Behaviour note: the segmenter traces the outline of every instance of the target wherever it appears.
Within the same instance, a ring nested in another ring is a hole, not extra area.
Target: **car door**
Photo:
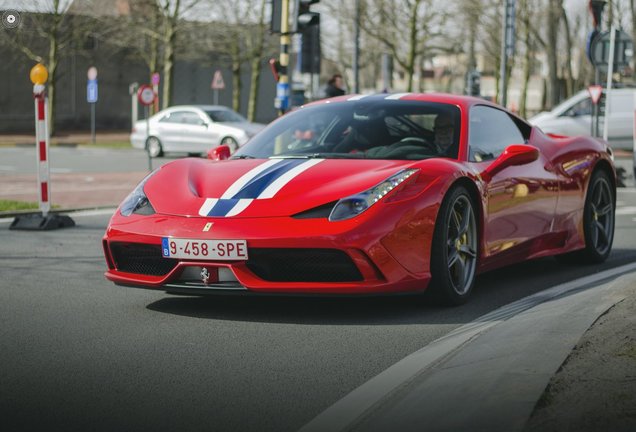
[[[168,111],[157,123],[158,137],[161,141],[164,151],[171,152],[177,152],[181,151],[181,141],[183,121],[183,117],[184,111]]]
[[[183,151],[191,153],[203,153],[208,151],[213,145],[210,139],[207,122],[204,119],[198,112],[192,111],[188,111],[184,113],[182,120],[183,121],[182,136],[182,147]]]
[[[634,105],[634,91],[616,90],[610,94],[611,102],[609,108],[609,119],[608,140],[613,141],[619,141],[628,142],[633,139]]]
[[[518,251],[527,253],[542,237],[552,232],[558,196],[558,177],[547,160],[541,153],[536,161],[523,165],[509,166],[498,172],[490,178],[484,178],[486,193],[485,212],[483,238],[485,247],[482,252],[484,258],[493,257],[501,253]],[[469,113],[469,131],[468,136],[469,160],[475,170],[481,173],[501,155],[507,146],[514,144],[526,144],[532,128],[518,119],[514,119],[504,111],[490,106],[477,105],[472,107]]]

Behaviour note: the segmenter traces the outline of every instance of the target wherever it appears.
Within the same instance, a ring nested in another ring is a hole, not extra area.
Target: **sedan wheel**
[[[582,251],[584,260],[594,263],[599,263],[605,261],[609,255],[613,243],[615,220],[615,207],[614,196],[608,175],[603,171],[596,171],[593,175],[589,185],[586,197],[584,211],[583,220],[585,240],[585,249]]]
[[[147,139],[146,146],[146,148],[148,152],[151,157],[159,157],[163,156],[163,150],[162,145],[160,141],[157,137],[152,136]]]
[[[238,148],[238,144],[236,140],[234,138],[230,137],[226,137],[221,140],[221,145],[226,145],[230,148],[230,153],[234,153]]]
[[[477,264],[478,236],[476,220],[473,204],[468,192],[462,187],[457,187],[449,193],[443,202],[436,223],[431,256],[432,289],[440,301],[449,305],[457,305],[465,303],[469,296],[474,284]]]

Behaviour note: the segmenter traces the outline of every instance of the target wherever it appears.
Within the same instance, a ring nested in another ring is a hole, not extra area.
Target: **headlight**
[[[329,218],[330,221],[336,221],[345,220],[356,216],[362,213],[384,197],[407,179],[418,171],[417,169],[408,169],[399,172],[383,181],[379,184],[366,191],[339,200],[331,212]]]
[[[155,211],[144,192],[144,186],[146,183],[158,170],[157,169],[143,179],[139,184],[127,197],[120,206],[120,212],[122,216],[129,216],[132,214],[151,215],[155,213]]]

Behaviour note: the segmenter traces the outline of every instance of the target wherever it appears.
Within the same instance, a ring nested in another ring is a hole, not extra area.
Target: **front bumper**
[[[404,233],[413,222],[407,222],[400,230],[400,216],[389,211],[383,215],[383,224],[372,223],[371,218],[332,223],[324,219],[297,219],[285,217],[269,218],[217,219],[160,215],[123,217],[115,214],[102,241],[109,269],[105,274],[106,278],[120,285],[164,290],[170,292],[198,293],[225,292],[301,294],[354,294],[396,293],[425,290],[430,279],[428,252],[433,228],[419,236],[410,234],[410,240],[417,243],[417,249],[413,248]],[[158,251],[152,259],[161,261],[160,245],[162,237],[172,237],[198,239],[245,239],[248,245],[249,261],[207,261],[184,259],[174,260],[167,270],[150,275],[148,271],[122,266],[112,248],[119,244],[149,245]],[[296,276],[286,278],[262,271],[251,261],[253,256],[262,255],[264,250],[273,256],[282,251],[288,254],[276,261],[274,267],[296,268]],[[355,269],[356,276],[343,270],[346,277],[320,278],[316,280],[303,280],[301,269],[307,269],[307,275],[331,271],[330,262],[342,270],[350,263]],[[320,251],[314,264],[307,264],[305,251]],[[204,269],[215,276],[204,282],[203,277],[196,276]],[[338,258],[319,258],[324,251],[334,251]],[[213,227],[205,233],[202,228],[210,221]],[[294,258],[293,251],[298,251],[298,258]]]

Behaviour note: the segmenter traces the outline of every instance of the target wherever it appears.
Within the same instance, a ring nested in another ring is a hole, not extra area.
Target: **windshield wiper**
[[[243,155],[236,155],[231,157],[230,159],[256,159],[256,157],[254,156],[249,155],[245,154],[241,154]]]

